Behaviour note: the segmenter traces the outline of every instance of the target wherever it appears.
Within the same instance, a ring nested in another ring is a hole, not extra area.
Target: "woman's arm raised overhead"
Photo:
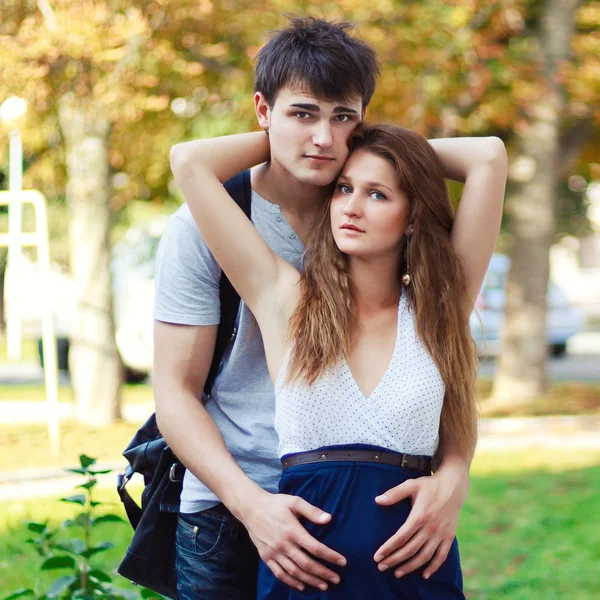
[[[428,140],[442,162],[446,178],[465,183],[464,188],[456,214],[451,234],[451,243],[463,260],[467,283],[467,290],[471,308],[474,306],[489,264],[499,233],[502,215],[507,173],[507,157],[503,142],[498,137],[485,137],[481,138],[451,138]]]
[[[276,289],[282,283],[284,278],[293,278],[297,271],[273,252],[241,209],[225,190],[222,183],[244,170],[268,160],[269,156],[269,144],[267,134],[261,132],[235,135],[218,138],[192,141],[175,145],[170,153],[171,167],[176,181],[184,196],[196,224],[206,244],[235,288],[252,312],[260,311],[263,306],[262,298],[267,303],[277,298]]]

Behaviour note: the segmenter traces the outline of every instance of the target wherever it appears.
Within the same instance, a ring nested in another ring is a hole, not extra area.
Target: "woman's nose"
[[[343,209],[344,214],[348,216],[362,216],[362,207],[361,200],[355,192],[347,196],[348,197]]]

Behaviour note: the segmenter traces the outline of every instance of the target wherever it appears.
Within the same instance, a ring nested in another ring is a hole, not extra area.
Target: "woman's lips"
[[[346,231],[359,233],[363,233],[365,232],[354,225],[349,224],[345,224],[341,226],[341,230],[342,229]]]

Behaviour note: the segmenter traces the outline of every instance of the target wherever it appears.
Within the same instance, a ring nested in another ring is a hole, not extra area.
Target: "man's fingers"
[[[374,499],[380,505],[384,505],[384,506],[396,504],[402,500],[412,497],[416,492],[418,485],[416,478],[406,481],[403,483],[388,490]]]
[[[300,581],[296,579],[291,576],[282,568],[278,562],[273,559],[268,560],[266,564],[273,573],[277,579],[283,582],[289,586],[295,589],[302,591],[304,590],[304,584]]]
[[[412,511],[406,521],[397,532],[382,545],[376,552],[374,558],[375,562],[380,562],[407,543],[417,532],[420,528],[420,521],[418,516]]]
[[[291,507],[293,512],[298,516],[301,516],[316,524],[324,524],[329,522],[331,518],[330,514],[325,512],[319,508],[312,505],[300,497],[295,497]]]
[[[299,546],[314,556],[322,559],[329,563],[341,566],[345,566],[347,561],[344,556],[333,550],[317,540],[302,528],[298,535],[295,537],[294,542]]]
[[[308,581],[308,580],[293,573],[291,574],[315,587],[321,583],[331,583],[338,584],[341,578],[334,572],[315,560],[299,549],[295,549],[287,553],[289,557],[298,567],[312,578],[317,580],[316,584]]]
[[[453,541],[443,541],[438,547],[429,565],[425,569],[423,573],[423,578],[427,579],[437,571],[445,561],[452,545]]]
[[[277,557],[277,561],[286,572],[289,575],[295,580],[299,580],[303,584],[318,588],[324,591],[327,589],[329,584],[325,581],[313,576],[306,572],[287,555],[282,555]]]
[[[413,571],[421,567],[430,561],[438,545],[438,542],[428,541],[421,548],[410,560],[400,565],[400,566],[395,572],[396,577],[400,577]]]
[[[414,556],[423,546],[428,539],[420,532],[419,534],[414,536],[407,544],[403,545],[379,562],[379,569],[382,570],[395,566],[402,562],[406,561]]]

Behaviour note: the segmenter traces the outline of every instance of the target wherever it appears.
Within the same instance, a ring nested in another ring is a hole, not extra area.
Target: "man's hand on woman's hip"
[[[423,577],[427,579],[437,571],[445,560],[455,537],[460,511],[467,497],[469,486],[469,476],[465,468],[449,465],[440,468],[434,475],[409,480],[389,490],[375,499],[380,506],[389,506],[408,498],[412,500],[412,507],[408,518],[399,530],[376,551],[374,559],[379,564],[378,568],[382,571],[400,565],[395,572],[396,577],[400,577],[424,566]]]
[[[300,523],[298,518],[303,517],[314,523],[323,525],[329,523],[332,516],[298,497],[282,494],[272,494],[262,490],[252,498],[240,512],[239,517],[246,528],[262,559],[277,578],[291,587],[301,590],[307,585],[324,590],[332,583],[339,583],[341,577],[320,563],[313,556],[340,566],[346,565],[346,559],[311,536]]]

